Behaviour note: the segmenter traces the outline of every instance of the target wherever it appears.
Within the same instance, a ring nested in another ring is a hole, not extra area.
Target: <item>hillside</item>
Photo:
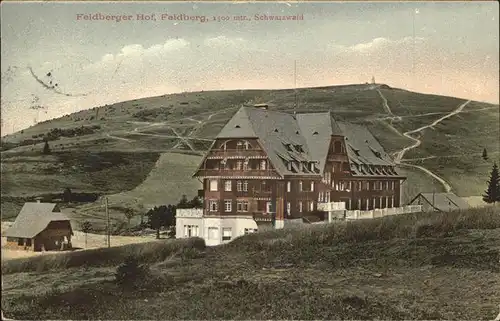
[[[94,108],[41,123],[17,133],[2,138],[2,214],[4,218],[13,217],[25,200],[44,195],[49,200],[55,198],[67,187],[77,192],[95,195],[110,195],[113,202],[128,200],[133,203],[142,202],[148,206],[157,205],[179,199],[183,195],[194,196],[199,182],[189,177],[203,153],[210,146],[212,139],[237,110],[243,105],[268,103],[272,109],[292,112],[296,95],[298,102],[297,112],[333,111],[337,119],[366,125],[389,153],[400,157],[406,165],[400,169],[410,178],[404,185],[405,201],[420,191],[444,190],[446,185],[414,165],[423,166],[443,180],[460,196],[476,196],[482,194],[493,160],[498,159],[498,143],[499,131],[498,105],[467,101],[457,98],[420,94],[383,85],[370,85],[366,84],[311,88],[280,90],[256,90],[193,92],[138,99]],[[41,140],[44,135],[50,139],[51,155],[42,155],[43,144]],[[480,158],[483,148],[487,149],[490,158],[486,161]],[[426,127],[442,117],[447,117],[433,126]],[[412,148],[416,139],[421,139],[421,144]],[[450,114],[462,105],[458,113]]]
[[[43,256],[2,262],[3,283],[1,308],[7,317],[22,320],[30,319],[115,320],[175,319],[198,320],[226,319],[237,320],[310,320],[492,320],[497,315],[500,292],[500,208],[491,207],[459,212],[410,214],[367,220],[344,222],[257,233],[241,237],[226,245],[206,248],[203,240],[197,238],[171,241],[167,240],[118,247]],[[114,281],[117,267],[128,255],[149,266],[149,274],[133,273],[126,284]]]

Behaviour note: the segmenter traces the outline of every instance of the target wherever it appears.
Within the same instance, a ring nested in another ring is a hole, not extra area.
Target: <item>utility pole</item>
[[[110,219],[108,207],[108,199],[109,198],[105,197],[105,208],[107,220],[107,241],[108,249],[110,246]]]
[[[294,105],[294,113],[295,113],[298,106],[297,95],[297,90],[296,73],[296,59],[294,62],[294,97],[295,100]]]

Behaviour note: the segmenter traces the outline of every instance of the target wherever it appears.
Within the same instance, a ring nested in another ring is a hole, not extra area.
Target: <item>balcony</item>
[[[345,202],[328,202],[326,203],[317,203],[317,210],[320,211],[328,212],[331,211],[341,211],[345,210]]]
[[[202,177],[210,176],[235,177],[268,177],[279,178],[279,177],[274,170],[255,170],[257,169],[249,170],[243,170],[221,169],[200,169],[195,176]]]
[[[207,158],[210,159],[236,158],[253,158],[266,159],[267,157],[266,153],[262,150],[258,149],[249,149],[245,150],[244,149],[240,150],[214,150],[210,151]]]

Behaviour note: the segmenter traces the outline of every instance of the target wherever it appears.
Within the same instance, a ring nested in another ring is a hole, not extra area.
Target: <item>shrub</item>
[[[128,256],[122,264],[118,266],[115,275],[115,279],[118,284],[128,286],[134,286],[139,285],[144,282],[149,275],[150,275],[149,266],[145,264],[140,264],[137,258],[132,256]]]

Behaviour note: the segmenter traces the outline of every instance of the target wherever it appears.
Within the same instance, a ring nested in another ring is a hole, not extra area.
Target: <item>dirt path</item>
[[[446,181],[437,175],[433,173],[429,170],[421,166],[405,163],[400,163],[401,166],[404,166],[417,168],[421,170],[438,181],[442,184],[444,188],[447,193],[451,191],[452,188],[451,187]]]
[[[420,169],[428,175],[432,177],[442,184],[446,192],[451,192],[451,186],[443,179],[429,170],[421,166],[416,165],[412,164],[402,163],[403,155],[408,151],[417,147],[421,145],[420,137],[416,138],[411,135],[422,131],[427,128],[431,128],[436,125],[442,121],[459,113],[463,111],[464,107],[472,101],[468,100],[460,105],[454,110],[431,123],[431,124],[423,126],[414,130],[408,131],[402,134],[405,138],[406,137],[414,142],[413,144],[406,147],[399,151],[394,154],[395,160],[394,158],[395,163],[404,166],[412,167]],[[387,102],[387,100],[379,89],[376,89],[383,101],[383,106],[386,111],[392,117],[386,117],[386,119],[395,120],[401,120],[402,118],[393,114]],[[400,134],[402,133],[390,124],[388,124],[396,133]]]
[[[459,106],[453,111],[440,118],[436,120],[432,123],[410,131],[403,133],[404,136],[414,141],[415,143],[411,145],[404,148],[396,154],[395,162],[398,164],[400,163],[405,153],[410,150],[417,147],[421,144],[421,140],[413,137],[410,135],[419,132],[427,128],[430,128],[436,125],[442,121],[457,114],[461,112],[466,105],[472,101],[470,99]]]
[[[482,151],[477,153],[459,154],[453,155],[433,156],[424,157],[420,158],[415,158],[401,159],[401,162],[410,161],[418,161],[430,159],[441,158],[458,158],[466,156],[478,156],[482,155]],[[488,154],[490,155],[494,155],[500,153],[500,152],[492,152]]]
[[[388,114],[392,116],[395,120],[401,120],[401,117],[399,116],[394,115],[388,104],[387,100],[380,90],[378,89],[376,89],[380,96],[382,100],[384,109],[385,109]]]

